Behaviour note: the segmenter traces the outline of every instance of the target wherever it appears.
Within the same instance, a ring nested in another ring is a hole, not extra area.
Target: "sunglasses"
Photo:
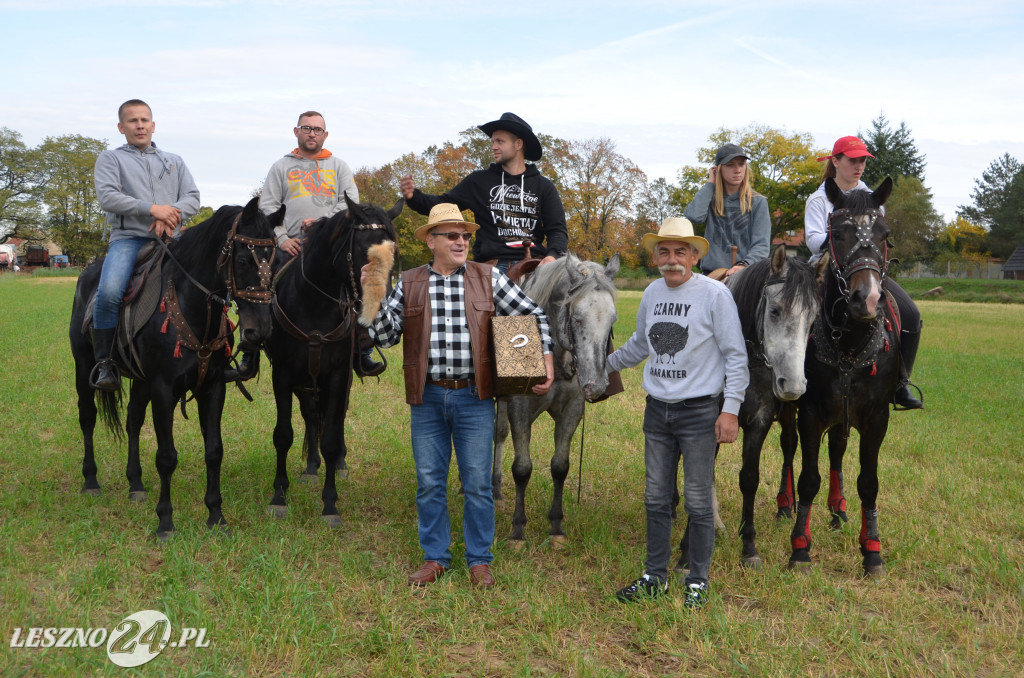
[[[455,242],[461,237],[462,241],[468,242],[471,240],[472,234],[467,232],[437,232],[430,234],[439,237],[446,237],[450,241]]]

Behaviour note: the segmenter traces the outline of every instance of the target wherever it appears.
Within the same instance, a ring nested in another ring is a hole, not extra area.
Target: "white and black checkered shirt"
[[[464,298],[464,280],[465,266],[461,266],[446,278],[430,266],[428,294],[432,315],[428,354],[427,378],[431,380],[452,379],[466,379],[474,376],[470,335],[466,320]],[[537,318],[545,354],[553,352],[547,318],[542,309],[502,272],[492,268],[492,285],[495,314],[505,316],[534,314]],[[402,281],[399,282],[385,301],[369,329],[371,335],[379,346],[386,348],[397,344],[403,331],[404,294]]]

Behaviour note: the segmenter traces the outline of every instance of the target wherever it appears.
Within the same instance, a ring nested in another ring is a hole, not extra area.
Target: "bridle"
[[[854,211],[849,208],[841,208],[833,211],[829,218],[829,233],[828,238],[831,269],[837,280],[838,287],[843,297],[848,298],[850,293],[849,282],[853,275],[864,270],[874,271],[882,280],[886,276],[888,267],[888,240],[884,240],[884,250],[879,248],[873,238],[873,224],[884,215],[880,208],[870,208],[857,213],[870,218],[865,220],[854,219]],[[855,223],[856,227],[855,233],[857,240],[841,262],[835,251],[834,227],[839,219],[849,219]],[[863,249],[868,249],[873,256],[856,256]]]
[[[219,255],[217,265],[218,271],[222,271],[226,263],[227,267],[226,280],[229,298],[237,299],[258,304],[269,304],[274,295],[272,284],[272,261],[276,244],[274,238],[255,238],[239,234],[237,230],[242,214],[240,213],[235,218]],[[259,280],[258,287],[249,286],[239,290],[235,272],[235,243],[247,247],[256,264]],[[261,258],[256,252],[256,247],[269,248],[270,252],[268,256]]]
[[[757,343],[747,339],[748,351],[748,365],[751,367],[763,365],[770,370],[775,369],[764,351],[764,315],[767,305],[769,288],[778,285],[785,285],[787,277],[783,276],[768,280],[763,284],[760,299],[755,314],[756,333]]]

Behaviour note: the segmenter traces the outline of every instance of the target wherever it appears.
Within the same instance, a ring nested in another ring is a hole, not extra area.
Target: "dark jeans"
[[[715,422],[721,411],[722,400],[720,396],[669,403],[647,396],[643,428],[645,439],[645,502],[647,526],[647,556],[645,567],[647,574],[663,581],[667,580],[671,546],[673,499],[676,488],[679,459],[683,459],[685,510],[689,517],[690,532],[689,575],[685,582],[707,584],[710,564],[714,548],[715,532],[712,500],[716,449]]]

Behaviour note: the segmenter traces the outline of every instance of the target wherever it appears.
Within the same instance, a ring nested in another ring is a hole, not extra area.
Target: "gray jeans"
[[[683,459],[685,512],[689,515],[690,533],[690,573],[685,583],[707,583],[715,536],[712,498],[716,447],[715,422],[721,411],[722,397],[717,395],[674,403],[667,403],[648,396],[645,410],[643,430],[645,437],[645,501],[647,528],[647,556],[645,567],[650,576],[667,581],[671,545],[673,498],[676,487],[679,458]]]

